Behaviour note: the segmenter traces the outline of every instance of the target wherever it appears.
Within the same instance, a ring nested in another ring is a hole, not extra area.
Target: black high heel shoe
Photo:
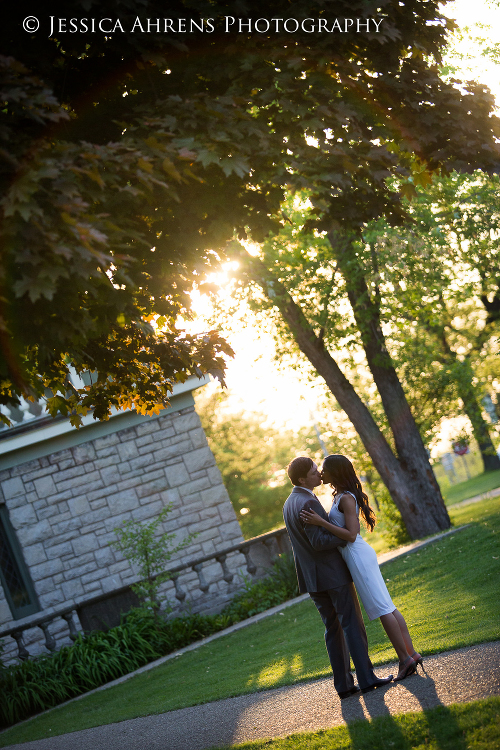
[[[398,674],[394,679],[394,681],[400,681],[411,675],[415,673],[417,668],[417,664],[415,660],[410,656],[403,663],[399,662],[399,670]]]
[[[418,652],[414,652],[411,656],[411,657],[415,662],[416,664],[421,666],[422,670],[423,668],[423,658]]]

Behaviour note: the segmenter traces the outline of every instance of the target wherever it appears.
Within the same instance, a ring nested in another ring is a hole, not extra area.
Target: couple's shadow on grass
[[[370,748],[370,750],[410,750],[417,746],[430,744],[438,748],[449,748],[452,737],[454,750],[468,750],[462,731],[450,709],[443,704],[437,693],[435,682],[424,669],[424,674],[418,673],[395,685],[391,684],[364,695],[361,702],[361,694],[346,700],[341,706],[341,711],[354,748]],[[393,690],[399,690],[400,694],[394,713],[399,715],[392,715],[387,705],[392,703],[389,694]],[[409,699],[415,706],[409,714],[402,713]]]

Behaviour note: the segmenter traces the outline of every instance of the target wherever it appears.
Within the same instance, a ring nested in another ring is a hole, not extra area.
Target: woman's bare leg
[[[396,651],[400,663],[404,663],[410,655],[407,648],[399,622],[396,616],[396,612],[402,617],[397,609],[394,612],[380,616],[380,620],[385,630],[388,637]]]
[[[404,618],[397,608],[392,613],[398,623],[407,651],[409,655],[413,655],[415,651],[408,629],[406,622]]]

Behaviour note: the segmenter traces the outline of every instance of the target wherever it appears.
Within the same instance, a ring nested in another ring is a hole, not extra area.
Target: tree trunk
[[[464,410],[472,425],[474,436],[478,444],[483,462],[485,472],[494,471],[500,469],[500,458],[497,454],[491,438],[487,424],[482,415],[482,412],[475,393],[472,381],[472,372],[469,365],[470,376],[471,377],[459,384],[459,394],[464,406]]]
[[[257,282],[271,302],[277,306],[283,319],[287,324],[299,348],[323,378],[328,387],[355,427],[382,480],[387,487],[402,517],[411,538],[415,539],[435,533],[449,527],[450,523],[446,510],[442,502],[444,513],[436,513],[420,495],[417,487],[412,482],[411,475],[403,469],[400,461],[396,458],[384,436],[375,422],[370,412],[324,346],[322,340],[318,337],[305,317],[300,306],[295,303],[283,284],[273,277],[264,264],[259,259],[246,257],[252,279]],[[436,483],[437,490],[434,494],[434,502],[436,496],[441,497]],[[433,474],[427,460],[427,465],[433,478]]]
[[[500,469],[500,458],[497,454],[491,438],[488,426],[482,415],[482,411],[473,384],[473,370],[467,357],[462,363],[462,376],[457,383],[458,392],[463,404],[463,409],[472,425],[473,433],[480,450],[485,472]],[[444,324],[426,322],[426,329],[437,338],[445,357],[455,362],[459,361],[456,353],[451,347],[447,339]],[[441,308],[447,312],[445,302],[441,298]]]
[[[441,530],[450,527],[450,520],[437,482],[430,464],[429,458],[386,345],[380,322],[380,311],[378,299],[372,300],[362,268],[358,262],[354,252],[352,237],[333,230],[327,235],[337,261],[338,270],[342,273],[369,367],[382,400],[383,405],[394,439],[397,454],[401,468],[411,489],[416,513],[421,513],[432,518],[437,528]]]

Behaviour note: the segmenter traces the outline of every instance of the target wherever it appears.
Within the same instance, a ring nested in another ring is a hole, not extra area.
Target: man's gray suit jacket
[[[304,508],[312,509],[327,521],[328,517],[319,501],[308,491],[300,487],[295,486],[284,504],[283,511],[284,520],[292,546],[300,592],[318,592],[339,587],[352,581],[349,571],[337,547],[345,545],[344,541],[319,526],[303,523],[300,518],[300,511]]]

